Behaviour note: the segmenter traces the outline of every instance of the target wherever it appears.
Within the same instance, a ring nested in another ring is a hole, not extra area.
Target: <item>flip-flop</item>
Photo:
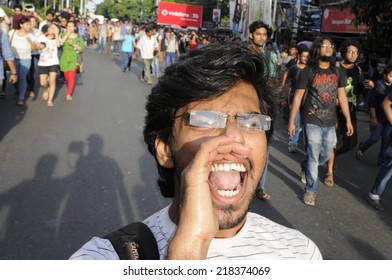
[[[303,196],[303,201],[306,205],[311,206],[315,206],[315,194],[313,192],[310,191],[306,192]]]
[[[333,187],[334,185],[333,173],[328,173],[325,175],[324,184],[329,187]]]

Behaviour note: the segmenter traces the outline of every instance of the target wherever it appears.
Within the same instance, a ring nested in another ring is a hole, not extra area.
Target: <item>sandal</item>
[[[303,195],[303,200],[304,204],[308,205],[309,206],[315,206],[315,194],[313,192],[309,191],[307,192]]]
[[[333,187],[334,185],[333,173],[328,173],[325,175],[324,184],[329,187]]]
[[[256,190],[256,197],[261,200],[267,201],[271,199],[271,196],[269,194],[265,193],[263,189],[259,190]]]

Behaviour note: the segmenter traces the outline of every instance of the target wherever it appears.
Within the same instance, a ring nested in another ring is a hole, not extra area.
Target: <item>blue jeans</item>
[[[159,59],[158,57],[154,57],[153,60],[152,65],[152,69],[153,75],[157,76],[159,73]]]
[[[123,69],[125,68],[129,68],[130,70],[132,59],[132,57],[133,53],[131,52],[122,52],[122,67]]]
[[[107,37],[99,37],[98,46],[98,51],[100,52],[104,52],[106,47],[106,43]]]
[[[167,67],[175,63],[176,59],[176,53],[167,52],[166,55],[166,67]]]
[[[300,110],[298,110],[294,120],[295,129],[295,133],[294,135],[289,137],[289,146],[293,145],[296,146],[298,145],[299,137],[301,130],[301,119]],[[292,97],[289,97],[288,100],[289,108],[291,109],[293,99],[293,95]]]
[[[390,179],[392,175],[392,147],[389,147],[389,149],[387,149],[384,161],[380,166],[379,164],[379,170],[372,188],[370,191],[370,193],[379,195],[381,197],[383,194]]]
[[[380,136],[381,137],[381,141],[380,150],[378,156],[378,164],[379,166],[383,164],[386,159],[385,160],[386,154],[386,152],[389,146],[389,143],[390,135],[392,131],[392,127],[390,124],[386,124],[378,123],[378,125],[376,126],[370,126],[370,134],[368,138],[364,141],[360,143],[358,149],[364,152],[379,140]]]
[[[269,151],[269,146],[267,149],[267,156],[264,170],[261,178],[256,189],[257,190],[263,190],[265,189],[265,185],[267,173],[267,169],[269,164],[269,156],[270,152]]]
[[[29,86],[29,90],[33,92],[34,92],[35,84],[35,75],[38,65],[39,57],[41,56],[38,54],[34,54],[36,55],[32,55],[31,64],[28,77]]]
[[[309,124],[303,124],[303,128],[305,143],[306,154],[304,159],[301,163],[301,168],[305,171],[306,181],[306,191],[310,191],[316,194],[317,193],[318,173],[318,169],[319,165],[325,163],[330,157],[334,147],[335,147],[337,140],[335,127],[321,127],[317,125]]]
[[[25,94],[27,87],[27,75],[29,74],[31,63],[31,59],[15,59],[14,61],[18,76],[17,88],[19,93],[19,100],[24,100],[25,98]]]

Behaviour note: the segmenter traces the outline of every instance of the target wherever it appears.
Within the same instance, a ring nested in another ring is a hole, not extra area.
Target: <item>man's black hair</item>
[[[18,4],[14,5],[13,9],[15,10],[16,8],[20,8],[18,9],[23,10],[23,8],[21,4]]]
[[[51,9],[49,9],[46,13],[46,15],[51,14],[53,16],[55,16],[55,11]]]
[[[334,45],[335,47],[333,40],[326,36],[323,36],[314,41],[310,50],[310,53],[308,61],[308,65],[316,70],[319,66],[320,58],[321,57],[320,52],[321,46],[323,45],[323,41],[326,40],[330,42],[330,43],[333,47],[333,52],[332,56],[334,59],[336,52]],[[335,68],[335,64],[331,62],[330,64],[330,68]]]
[[[298,47],[298,54],[300,55],[304,52],[310,52],[310,50],[307,45],[303,44],[300,44]]]
[[[266,75],[265,67],[266,63],[265,58],[261,53],[257,52],[247,43],[222,42],[208,45],[202,48],[194,50],[183,56],[174,64],[166,68],[164,74],[153,88],[148,98],[146,105],[147,114],[145,118],[144,139],[149,151],[156,159],[155,140],[159,138],[170,146],[172,141],[174,119],[179,109],[194,101],[215,99],[242,82],[252,85],[256,90],[259,100],[262,114],[269,115],[273,120],[276,112],[275,103],[276,94],[273,92],[271,80]],[[173,178],[174,170],[163,167],[157,162],[159,176],[158,183],[163,197],[174,197],[174,183]],[[269,143],[273,130],[273,125],[270,130],[266,132],[267,139]]]
[[[267,30],[267,37],[270,37],[272,34],[272,30],[269,25],[265,23],[262,21],[253,21],[249,26],[249,33],[253,33],[257,30],[255,29],[264,28]]]
[[[357,48],[359,53],[361,53],[362,50],[361,45],[358,40],[352,39],[348,39],[344,41],[341,44],[339,49],[343,57],[344,57],[346,53],[349,46],[353,46]]]

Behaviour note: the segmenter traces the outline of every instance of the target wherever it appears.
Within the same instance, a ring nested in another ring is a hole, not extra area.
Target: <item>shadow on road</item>
[[[42,156],[36,164],[34,178],[23,182],[4,193],[0,197],[0,217],[4,217],[5,221],[0,222],[5,226],[0,229],[0,259],[66,259],[77,249],[94,236],[99,236],[114,230],[122,223],[120,216],[130,213],[130,203],[126,194],[122,173],[117,163],[111,158],[102,153],[104,142],[100,135],[92,134],[87,138],[87,151],[85,151],[86,145],[84,141],[75,141],[70,143],[68,149],[68,158],[75,158],[73,172],[64,178],[55,178],[53,175],[60,160],[56,155],[49,153]]]

